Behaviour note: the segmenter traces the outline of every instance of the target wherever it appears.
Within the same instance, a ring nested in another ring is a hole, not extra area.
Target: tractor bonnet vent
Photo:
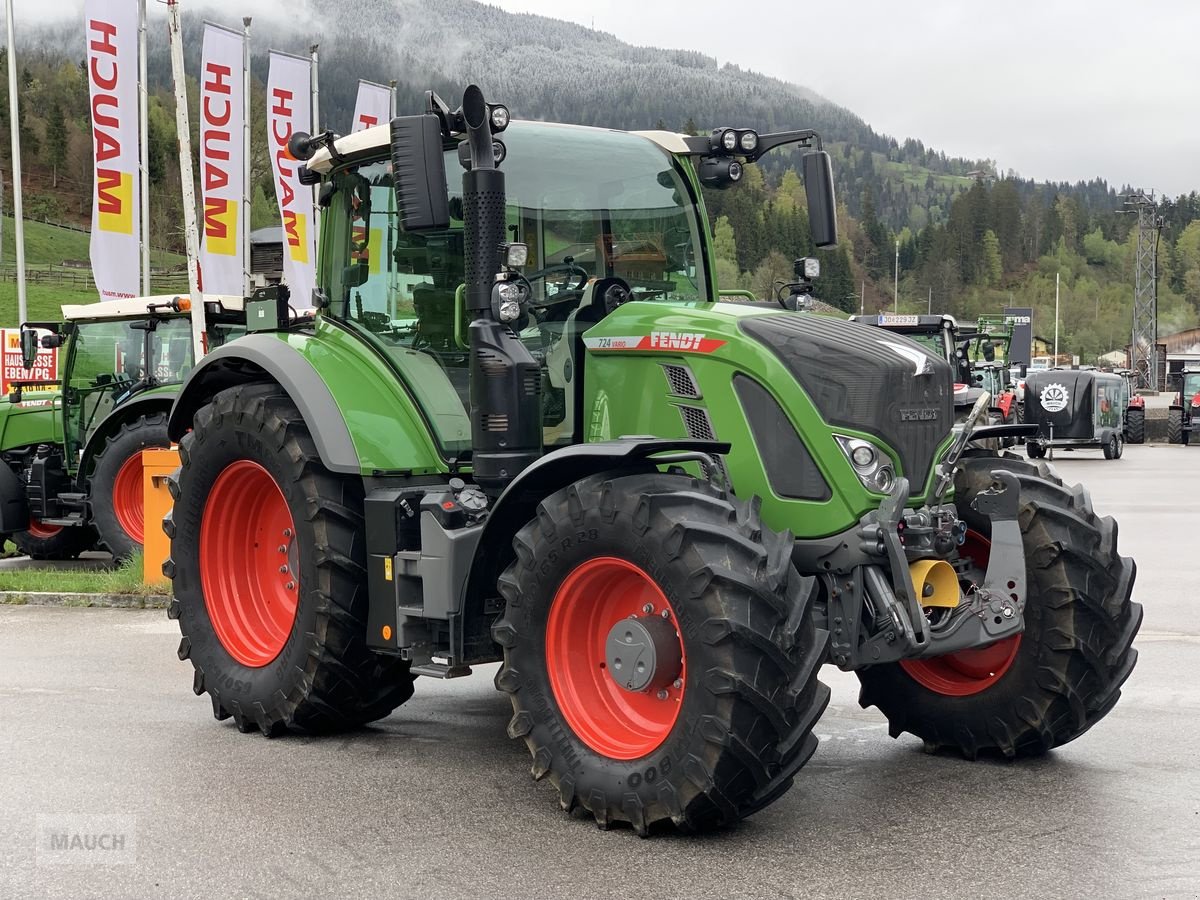
[[[483,429],[489,432],[504,432],[508,430],[509,424],[509,418],[507,415],[485,414],[481,418]]]
[[[679,408],[688,436],[694,439],[711,441],[716,440],[716,435],[709,416],[706,410],[702,408],[686,406],[680,406]],[[713,462],[719,470],[725,483],[729,482],[728,472],[721,457],[713,456]]]
[[[482,349],[478,354],[480,369],[487,377],[500,377],[504,376],[507,370],[504,358],[494,353]]]
[[[668,364],[662,366],[669,387],[670,393],[675,396],[693,399],[700,399],[701,395],[693,375],[687,366]]]

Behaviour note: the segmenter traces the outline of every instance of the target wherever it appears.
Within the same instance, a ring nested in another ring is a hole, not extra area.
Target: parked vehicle
[[[1133,444],[1141,444],[1145,442],[1145,398],[1137,394],[1137,375],[1133,370],[1125,369],[1119,369],[1114,372],[1121,377],[1126,383],[1129,395],[1129,400],[1125,415],[1125,426],[1124,431],[1126,442]]]
[[[1180,389],[1168,410],[1167,429],[1168,443],[1187,445],[1190,440],[1190,436],[1200,412],[1200,370],[1188,369],[1174,375],[1174,379],[1179,385]]]
[[[191,301],[171,295],[106,301],[93,304],[63,306],[63,323],[29,323],[22,326],[22,347],[27,369],[38,349],[38,331],[50,330],[41,345],[62,347],[61,381],[16,383],[13,395],[0,403],[0,535],[10,537],[21,552],[38,559],[69,559],[91,549],[106,549],[120,560],[140,549],[144,536],[141,449],[168,446],[167,415],[180,386],[193,365]],[[206,299],[209,348],[215,347],[243,329],[242,298],[210,296]]]
[[[1065,490],[1050,469],[985,453],[962,455],[986,404],[953,431],[950,364],[901,336],[831,318],[718,300],[713,242],[699,197],[702,185],[735,189],[744,169],[774,147],[800,145],[812,238],[819,249],[837,240],[830,161],[812,130],[769,134],[724,127],[700,138],[514,121],[472,85],[455,111],[430,93],[426,112],[343,137],[294,135],[290,148],[325,203],[315,319],[272,324],[212,352],[194,369],[173,407],[167,434],[180,441],[181,465],[167,522],[180,656],[194,665],[193,689],[242,732],[334,732],[385,717],[413,695],[415,677],[452,678],[500,661],[495,684],[513,703],[507,734],[529,747],[533,777],[549,781],[563,810],[582,808],[604,827],[711,829],[755,813],[783,795],[818,743],[813,729],[830,697],[816,675],[825,660],[860,674],[863,705],[879,705],[895,735],[905,731],[966,754],[1037,755],[1076,738],[1110,712],[1133,665],[1142,608],[1131,600],[1134,562],[1117,554],[1116,525],[1095,515],[1084,489]]]
[[[1077,448],[1101,448],[1106,459],[1116,459],[1122,457],[1125,440],[1125,414],[1129,404],[1128,384],[1120,376],[1091,369],[1052,369],[1028,374],[1026,390],[1025,424],[1037,426],[1036,434],[1026,439],[1027,454],[1033,459],[1041,458],[1050,447]]]

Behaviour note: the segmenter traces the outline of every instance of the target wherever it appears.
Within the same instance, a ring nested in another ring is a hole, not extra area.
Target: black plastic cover
[[[875,327],[819,316],[784,313],[742,318],[740,329],[772,350],[800,384],[830,426],[855,429],[874,435],[898,454],[914,495],[922,495],[937,449],[951,431],[953,420],[953,384],[949,362],[904,337]]]
[[[426,115],[395,117],[391,122],[391,156],[395,189],[402,227],[408,231],[447,229],[450,223],[449,204],[440,125],[437,115]]]
[[[780,497],[824,502],[831,498],[832,492],[801,437],[775,398],[759,382],[739,373],[733,378],[734,387],[751,428],[756,448],[765,468],[769,484],[773,492]]]

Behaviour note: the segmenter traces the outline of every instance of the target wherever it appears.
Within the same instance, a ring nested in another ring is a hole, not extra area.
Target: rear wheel
[[[1105,459],[1113,460],[1119,458],[1121,454],[1121,442],[1120,435],[1114,430],[1102,447]]]
[[[979,649],[932,659],[862,669],[861,706],[876,705],[886,715],[892,736],[908,731],[922,738],[930,748],[952,748],[973,759],[979,753],[999,753],[1009,757],[1037,755],[1075,739],[1107,714],[1120,697],[1120,689],[1138,658],[1131,644],[1143,618],[1141,606],[1129,600],[1137,569],[1131,559],[1118,555],[1116,522],[1095,516],[1086,490],[1064,487],[1048,464],[1031,465],[1012,457],[968,459],[956,478],[956,504],[971,532],[963,553],[985,568],[991,521],[971,509],[971,501],[990,485],[992,469],[1006,469],[1018,476],[1021,488],[1020,517],[1028,579],[1024,632],[1020,636]]]
[[[89,499],[93,523],[99,537],[99,545],[111,552],[115,560],[126,559],[141,549],[145,534],[143,476],[141,453],[142,449],[170,447],[170,441],[167,435],[167,416],[165,411],[141,416],[124,424],[105,443],[94,459],[90,481]]]
[[[1145,409],[1141,407],[1129,407],[1126,414],[1126,436],[1130,444],[1143,444],[1145,440]]]
[[[31,519],[29,528],[25,531],[14,534],[11,539],[21,553],[37,560],[65,560],[77,558],[81,553],[94,549],[96,544],[96,533],[90,525],[70,526],[50,525]]]
[[[533,757],[532,776],[551,779],[564,810],[582,807],[603,827],[626,822],[641,834],[664,822],[689,831],[729,824],[765,806],[785,792],[818,743],[811,730],[828,702],[829,690],[816,679],[828,645],[828,632],[816,628],[812,614],[813,580],[799,576],[790,563],[791,537],[763,527],[755,505],[738,503],[705,483],[679,476],[651,473],[621,476],[595,475],[549,496],[515,539],[516,560],[499,579],[508,607],[492,632],[505,651],[496,686],[510,695],[514,711],[508,734],[524,739]]]
[[[1171,409],[1168,411],[1167,424],[1167,442],[1170,444],[1185,444],[1185,439],[1183,430],[1182,413],[1182,409]]]
[[[275,735],[289,729],[317,732],[342,731],[385,716],[413,695],[413,680],[408,663],[374,653],[365,645],[367,606],[362,488],[359,479],[335,475],[323,467],[306,423],[287,394],[275,385],[251,384],[224,390],[195,415],[194,428],[180,443],[181,470],[171,489],[176,502],[163,527],[171,538],[171,557],[163,568],[175,588],[168,615],[179,620],[182,637],[178,655],[194,664],[194,693],[209,693],[217,719],[233,717],[239,730]]]

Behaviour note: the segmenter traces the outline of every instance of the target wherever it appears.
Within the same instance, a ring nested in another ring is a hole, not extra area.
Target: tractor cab
[[[1120,376],[1089,369],[1051,369],[1029,373],[1026,384],[1025,424],[1037,426],[1037,434],[1027,439],[1026,447],[1029,458],[1042,458],[1050,448],[1057,447],[1068,449],[1101,448],[1106,459],[1120,458],[1125,444],[1125,415],[1129,401],[1128,384]]]

